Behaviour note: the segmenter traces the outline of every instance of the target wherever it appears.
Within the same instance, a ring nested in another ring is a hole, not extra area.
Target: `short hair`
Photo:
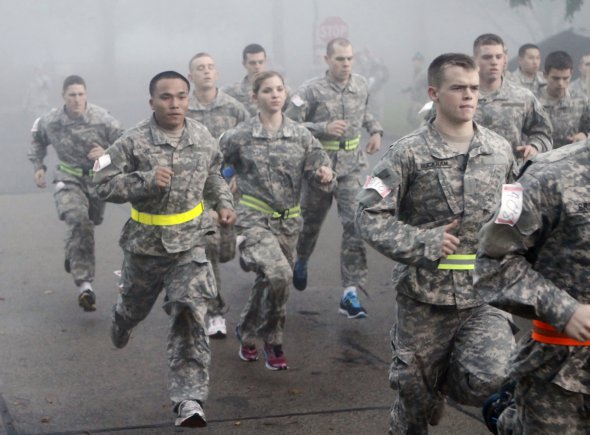
[[[473,44],[473,53],[475,54],[477,49],[482,46],[487,45],[500,45],[504,48],[504,42],[501,37],[495,34],[490,33],[486,33],[481,35],[476,38]]]
[[[478,69],[472,57],[462,53],[445,53],[435,58],[428,67],[428,85],[430,86],[439,87],[443,80],[444,70],[451,66],[457,66],[469,71],[474,71]]]
[[[263,82],[269,78],[274,77],[278,77],[284,85],[284,79],[280,73],[275,71],[264,71],[256,74],[254,81],[252,85],[252,90],[253,94],[257,94],[261,87]]]
[[[81,76],[75,75],[71,75],[67,77],[64,80],[62,88],[62,92],[65,93],[66,90],[69,86],[74,85],[82,85],[86,90],[86,84],[84,80]]]
[[[328,57],[334,54],[335,51],[334,46],[337,45],[344,47],[347,47],[352,45],[350,41],[347,39],[342,37],[338,37],[329,41],[327,44],[326,50],[326,54]]]
[[[154,96],[155,91],[157,83],[161,80],[166,79],[180,79],[184,81],[187,85],[187,86],[190,91],[190,84],[187,78],[181,74],[175,71],[166,71],[159,73],[152,78],[149,84],[149,90],[150,96]]]
[[[518,55],[521,59],[522,58],[526,55],[527,50],[531,49],[535,49],[539,51],[540,53],[540,49],[537,45],[530,43],[526,43],[521,46],[518,51]]]
[[[200,53],[195,54],[190,60],[188,64],[189,70],[189,72],[192,67],[192,65],[193,61],[199,58],[204,57],[208,57],[212,59],[214,58],[208,53],[206,52],[198,52]]]
[[[243,50],[242,55],[244,62],[246,59],[248,54],[251,54],[264,53],[264,54],[266,58],[266,52],[264,48],[259,44],[255,43],[254,43],[247,45]]]
[[[561,70],[565,70],[569,69],[573,71],[573,61],[571,56],[567,52],[559,50],[549,53],[546,57],[544,67],[544,72],[548,75],[551,69]]]

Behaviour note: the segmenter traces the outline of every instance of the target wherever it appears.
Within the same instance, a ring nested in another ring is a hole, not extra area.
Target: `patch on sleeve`
[[[364,189],[372,189],[376,191],[384,199],[392,190],[386,186],[380,178],[372,176],[368,176],[364,184]]]
[[[38,126],[41,118],[39,117],[37,118],[36,118],[33,124],[31,129],[31,133],[34,133],[38,131]]]
[[[502,188],[502,197],[500,209],[495,221],[496,224],[504,224],[514,226],[521,215],[523,202],[523,188],[521,184],[516,183],[514,184],[504,184]]]
[[[94,172],[98,172],[100,171],[111,164],[111,159],[109,154],[104,154],[96,160],[95,161],[93,169]]]
[[[291,96],[291,101],[296,107],[300,107],[304,104],[304,100],[297,94],[295,94],[292,98]]]

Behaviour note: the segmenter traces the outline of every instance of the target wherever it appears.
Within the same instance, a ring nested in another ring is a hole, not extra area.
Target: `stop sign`
[[[321,42],[326,43],[335,38],[339,37],[348,38],[348,26],[344,20],[339,17],[334,16],[332,17],[328,17],[319,25],[318,32],[318,37]]]

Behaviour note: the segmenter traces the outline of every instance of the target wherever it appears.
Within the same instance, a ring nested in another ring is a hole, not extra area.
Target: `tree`
[[[580,10],[585,0],[565,0],[565,20],[571,21],[576,12]],[[532,8],[532,0],[509,0],[510,6],[514,8],[521,7],[527,7]]]

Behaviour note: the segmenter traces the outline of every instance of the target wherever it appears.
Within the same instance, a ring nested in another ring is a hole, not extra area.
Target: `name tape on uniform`
[[[518,183],[513,184],[504,184],[502,188],[502,194],[501,207],[495,221],[496,224],[504,224],[514,226],[521,215],[523,202],[523,187]]]
[[[297,107],[301,107],[304,103],[303,99],[298,95],[296,94],[291,98],[291,102]]]
[[[366,189],[372,189],[378,192],[381,197],[384,198],[392,191],[384,184],[380,178],[371,176],[368,175],[363,187]]]
[[[111,159],[109,154],[104,154],[96,160],[95,161],[93,169],[94,172],[98,172],[111,164]]]

